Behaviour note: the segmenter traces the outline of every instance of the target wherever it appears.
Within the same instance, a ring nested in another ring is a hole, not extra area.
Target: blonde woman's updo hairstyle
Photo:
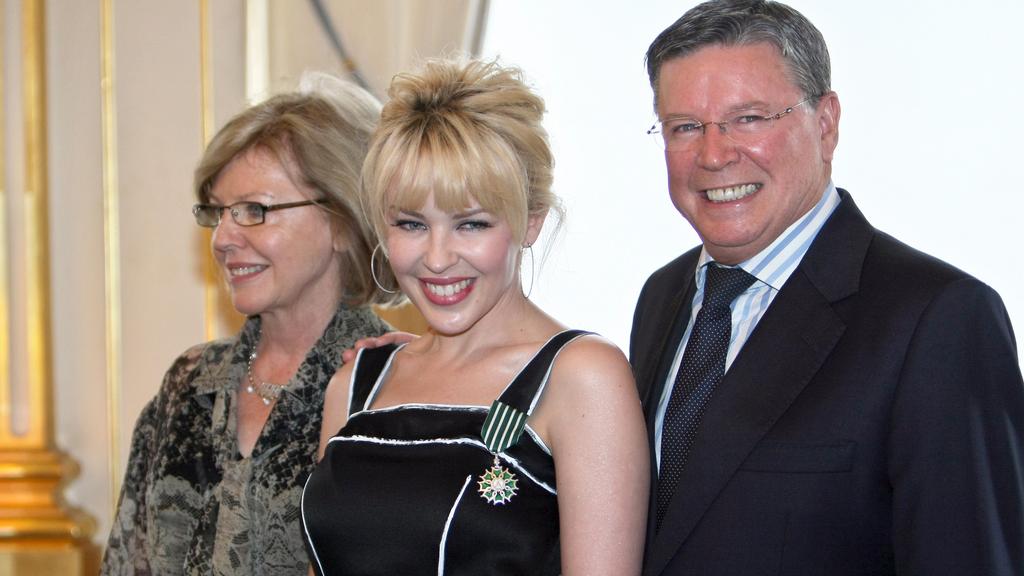
[[[345,303],[350,305],[391,304],[400,301],[400,295],[386,294],[376,289],[370,271],[370,256],[376,241],[359,205],[360,172],[379,116],[380,104],[371,94],[355,85],[325,74],[306,73],[297,91],[274,96],[245,110],[234,117],[217,133],[207,147],[195,171],[194,190],[199,203],[209,203],[211,191],[219,175],[232,160],[255,148],[274,154],[296,182],[306,185],[320,194],[312,200],[329,215],[334,233],[345,237],[349,249],[341,257]],[[385,268],[376,272],[383,282],[394,284],[390,270]]]
[[[418,73],[399,74],[393,79],[363,171],[363,208],[380,238],[385,238],[388,211],[421,208],[431,192],[439,209],[452,213],[467,208],[473,199],[487,211],[508,222],[518,242],[524,241],[528,216],[552,212],[561,217],[561,205],[551,190],[553,159],[542,120],[545,110],[544,101],[529,89],[517,68],[504,67],[495,62],[452,60],[429,60]]]

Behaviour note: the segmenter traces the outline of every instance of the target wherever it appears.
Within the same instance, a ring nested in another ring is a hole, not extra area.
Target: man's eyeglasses
[[[269,205],[248,201],[237,202],[228,206],[224,206],[213,204],[195,204],[192,209],[197,224],[202,227],[215,228],[220,224],[223,210],[227,209],[235,223],[241,226],[256,226],[264,223],[267,212],[317,204],[313,199],[302,201]]]
[[[728,120],[707,122],[687,117],[671,117],[655,123],[646,133],[657,138],[667,151],[687,151],[695,147],[710,125],[717,125],[720,131],[734,142],[741,145],[753,145],[758,143],[772,127],[775,121],[793,112],[795,108],[819,97],[809,97],[777,113],[765,116],[742,111]]]

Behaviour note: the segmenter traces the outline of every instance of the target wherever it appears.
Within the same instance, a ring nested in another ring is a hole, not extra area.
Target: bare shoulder
[[[590,334],[576,339],[565,346],[558,356],[552,370],[552,376],[561,386],[580,391],[587,388],[595,387],[599,390],[622,385],[633,385],[632,373],[627,359],[622,351],[610,341],[598,335]]]
[[[644,449],[646,438],[642,410],[630,367],[623,353],[613,344],[600,336],[589,335],[577,339],[566,346],[555,361],[550,378],[531,423],[536,431],[551,449],[558,469],[560,489],[566,468],[574,465],[581,456],[588,454],[593,458],[604,458],[613,453],[615,461],[632,462],[634,458],[646,458]]]
[[[597,335],[586,335],[575,340],[565,346],[558,355],[552,368],[551,376],[538,409],[538,426],[545,428],[557,421],[565,422],[567,414],[588,415],[616,420],[622,416],[623,412],[615,413],[614,407],[639,402],[630,365],[621,350],[609,341]]]
[[[355,362],[348,362],[339,367],[329,382],[325,392],[325,397],[324,404],[326,413],[328,408],[346,407],[347,405],[350,384]]]
[[[332,377],[325,391],[318,458],[322,458],[326,443],[347,423],[350,385],[355,362],[350,362],[341,366]]]

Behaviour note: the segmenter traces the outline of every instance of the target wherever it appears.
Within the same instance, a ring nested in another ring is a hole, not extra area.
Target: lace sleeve
[[[150,556],[146,534],[146,487],[149,466],[152,461],[154,440],[156,435],[158,398],[154,398],[146,406],[138,419],[132,436],[131,449],[124,480],[102,564],[101,574],[105,576],[122,575],[148,576],[152,574],[149,562]]]

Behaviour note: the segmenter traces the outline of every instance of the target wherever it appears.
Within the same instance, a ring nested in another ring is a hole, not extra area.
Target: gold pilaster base
[[[60,495],[63,484],[77,473],[77,468],[71,460],[62,455],[45,450],[0,450],[0,576],[78,576],[86,573],[87,567],[96,563],[88,540],[95,528],[93,520],[79,511],[66,507]]]
[[[26,546],[12,547],[0,545],[0,576],[78,576],[87,574],[86,565],[86,556],[83,550],[75,547],[30,547]]]

